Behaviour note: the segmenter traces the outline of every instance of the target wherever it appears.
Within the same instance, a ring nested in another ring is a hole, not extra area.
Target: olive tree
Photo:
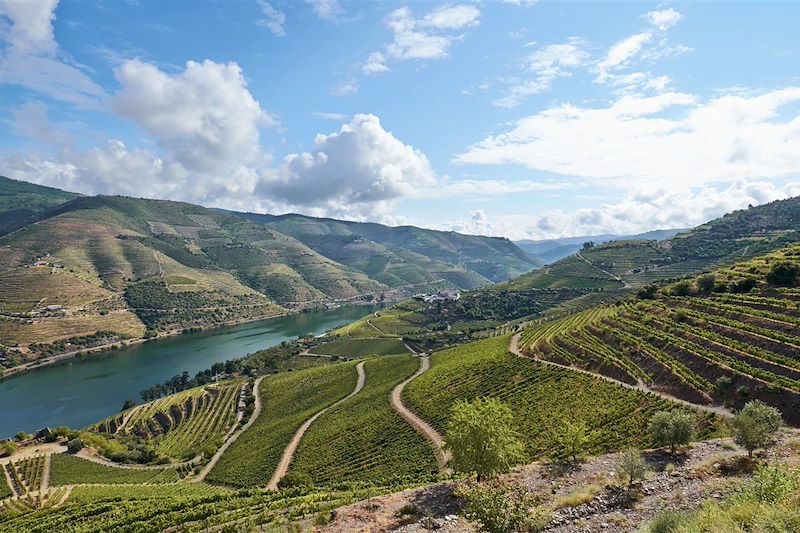
[[[446,428],[445,449],[452,453],[450,464],[455,471],[470,474],[475,473],[479,482],[486,477],[492,477],[498,474],[508,472],[512,466],[525,460],[524,447],[514,427],[514,415],[512,410],[499,400],[491,398],[480,398],[472,402],[460,401],[453,406],[451,417]]]
[[[690,414],[676,410],[671,411],[659,411],[650,420],[648,426],[648,431],[655,446],[669,446],[671,455],[674,455],[677,446],[688,444],[692,437],[695,429],[695,422],[693,418]]]
[[[637,481],[643,480],[647,470],[646,464],[642,458],[638,449],[630,448],[622,453],[616,464],[616,474],[621,481],[626,482],[629,489]]]
[[[744,407],[734,418],[730,424],[733,430],[735,442],[749,452],[747,456],[752,457],[754,450],[767,447],[782,424],[782,418],[779,410],[760,401],[756,400],[747,403]]]

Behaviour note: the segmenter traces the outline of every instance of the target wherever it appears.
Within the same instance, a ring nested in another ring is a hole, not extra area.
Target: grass
[[[409,353],[408,351],[399,339],[390,338],[362,339],[341,338],[318,345],[311,350],[311,353],[330,355],[349,358],[358,358],[381,355],[388,355]]]
[[[555,501],[555,508],[570,507],[575,507],[589,502],[593,500],[595,496],[601,489],[598,485],[587,485],[577,487],[568,494],[557,497]]]
[[[411,355],[397,355],[367,360],[365,367],[366,377],[365,387],[361,392],[322,416],[307,431],[297,450],[290,471],[309,475],[316,484],[328,484],[346,481],[366,481],[377,483],[398,477],[417,478],[436,474],[437,466],[430,446],[390,405],[389,398],[392,388],[416,371],[420,361]]]
[[[77,484],[107,484],[114,483],[125,484],[148,483],[156,484],[161,483],[171,483],[177,481],[178,477],[175,469],[170,468],[160,469],[137,469],[110,467],[94,463],[84,459],[64,454],[54,454],[51,459],[51,474],[50,485],[55,486]]]
[[[265,378],[260,385],[262,412],[251,427],[229,448],[209,474],[208,480],[217,483],[240,487],[250,487],[265,486],[271,478],[285,448],[296,431],[304,421],[315,413],[347,395],[355,387],[357,376],[354,363],[349,362],[274,375]]]
[[[557,447],[557,440],[566,421],[583,422],[588,430],[587,452],[593,454],[605,453],[631,446],[645,447],[650,445],[645,426],[652,415],[660,410],[677,408],[675,404],[652,395],[629,389],[573,371],[537,364],[530,360],[514,356],[507,352],[509,337],[503,336],[472,343],[435,353],[430,370],[410,383],[405,390],[406,404],[439,430],[444,432],[452,405],[459,400],[473,400],[479,397],[495,397],[508,404],[513,410],[530,460],[553,453]],[[701,426],[700,437],[715,436],[720,427],[714,417],[697,414]]]

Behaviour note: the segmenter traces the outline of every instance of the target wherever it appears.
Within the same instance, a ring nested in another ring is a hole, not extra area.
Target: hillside
[[[436,231],[409,226],[391,227],[379,224],[344,221],[291,214],[278,216],[238,213],[242,217],[265,224],[297,239],[325,256],[354,268],[394,288],[413,288],[412,292],[429,292],[437,288],[452,288],[471,289],[512,278],[533,269],[538,263],[507,239],[467,235],[451,232]]]
[[[596,245],[611,241],[644,240],[663,240],[687,230],[683,229],[666,229],[664,230],[654,230],[638,234],[627,235],[615,234],[603,234],[599,235],[570,237],[551,239],[534,240],[528,239],[513,242],[530,255],[542,263],[551,263],[579,252],[585,242],[592,242]]]
[[[36,220],[37,216],[78,196],[77,194],[72,193],[53,188],[36,185],[27,182],[15,180],[0,176],[0,235],[14,231]]]
[[[701,404],[722,404],[737,409],[749,400],[758,399],[778,407],[792,424],[800,424],[800,314],[797,273],[800,269],[800,247],[793,245],[689,281],[680,282],[659,292],[640,291],[639,298],[630,298],[612,306],[603,306],[529,328],[522,333],[521,346],[533,357],[590,370],[631,384],[635,384]],[[772,269],[777,264],[794,265],[795,280],[773,280]]]

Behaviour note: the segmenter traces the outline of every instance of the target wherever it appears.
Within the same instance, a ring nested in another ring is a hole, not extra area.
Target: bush
[[[800,264],[788,261],[781,261],[773,264],[765,279],[772,285],[784,287],[790,287],[795,284],[800,273]]]
[[[652,284],[638,290],[637,293],[637,298],[642,299],[648,299],[650,300],[655,299],[656,294],[658,290],[658,285]]]
[[[685,521],[684,514],[674,510],[666,510],[655,517],[648,525],[646,531],[649,533],[677,533]]]
[[[692,288],[692,284],[688,280],[684,280],[677,283],[673,285],[670,289],[670,294],[674,296],[688,296],[691,292]]]
[[[445,441],[445,449],[451,451],[453,456],[451,462],[454,470],[464,473],[476,473],[479,482],[486,477],[490,477],[509,471],[511,467],[524,460],[524,447],[514,427],[514,414],[510,407],[494,398],[479,398],[473,402],[459,401],[452,407],[452,414],[447,426]]]
[[[675,410],[673,411],[661,411],[656,413],[651,419],[648,425],[648,432],[656,446],[670,446],[670,453],[674,455],[677,446],[688,444],[691,439],[695,429],[695,423],[693,418],[690,414]]]
[[[707,294],[713,291],[716,285],[716,276],[713,274],[707,274],[701,276],[697,278],[696,282],[698,291],[704,294]]]
[[[557,452],[560,456],[569,458],[572,462],[576,462],[581,458],[588,439],[588,432],[585,423],[581,422],[566,421],[563,425],[561,433],[556,437],[557,445]]]
[[[635,482],[643,480],[647,470],[646,465],[638,450],[631,448],[624,452],[617,461],[615,473],[622,483],[627,483],[629,489]]]
[[[485,486],[477,484],[456,490],[456,495],[466,500],[464,515],[468,520],[475,520],[480,522],[480,530],[492,533],[532,532],[543,530],[547,522],[543,514],[532,510],[537,503],[533,496],[523,487],[516,485],[510,486]]]
[[[67,447],[68,453],[73,454],[77,453],[84,448],[84,442],[79,438],[75,438],[68,441]]]
[[[313,480],[308,474],[295,472],[289,472],[282,478],[280,480],[277,485],[280,488],[307,487],[313,485]]]
[[[13,441],[8,441],[0,445],[0,452],[1,452],[7,455],[12,455],[16,451],[17,447],[17,443]]]
[[[735,442],[747,450],[748,456],[752,458],[753,450],[760,448],[766,448],[771,442],[773,437],[783,423],[780,412],[775,408],[765,404],[758,400],[747,403],[743,409],[734,417],[730,424],[734,434]]]

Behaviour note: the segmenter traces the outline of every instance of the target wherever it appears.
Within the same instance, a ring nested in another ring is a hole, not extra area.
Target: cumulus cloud
[[[89,78],[82,70],[70,63],[69,59],[58,48],[53,31],[53,23],[58,0],[0,0],[0,40],[6,45],[0,52],[0,83],[20,85],[41,93],[53,98],[84,106],[95,106],[105,95],[103,89]]]
[[[250,164],[257,162],[260,155],[259,128],[270,124],[270,118],[250,93],[240,67],[235,63],[222,64],[207,60],[200,63],[188,60],[184,71],[169,75],[152,64],[136,60],[128,60],[113,71],[122,88],[112,97],[113,110],[136,123],[153,136],[161,148],[169,154],[186,169],[205,172],[219,171],[237,163]]]
[[[754,95],[727,95],[705,100],[690,94],[671,92],[649,97],[624,96],[604,107],[582,107],[564,103],[518,120],[509,131],[480,141],[455,158],[455,162],[465,164],[518,164],[532,169],[570,176],[581,182],[628,188],[667,181],[676,185],[697,186],[707,183],[746,178],[782,178],[795,176],[800,165],[800,115],[790,106],[800,101],[800,86]]]
[[[584,49],[585,43],[579,38],[571,37],[567,42],[547,45],[531,53],[525,60],[524,69],[535,76],[531,79],[513,84],[505,94],[493,102],[497,106],[510,108],[516,106],[527,97],[536,94],[549,90],[552,84],[557,78],[571,75],[571,70],[584,65],[590,54]]]
[[[12,118],[11,122],[12,128],[15,134],[42,142],[57,147],[69,145],[73,142],[73,137],[62,128],[51,123],[47,115],[47,106],[40,102],[29,102],[18,108],[12,110]]]
[[[391,12],[385,19],[385,25],[392,30],[393,39],[382,52],[373,52],[361,67],[363,74],[376,74],[388,71],[387,60],[391,59],[400,61],[413,60],[432,60],[446,57],[452,44],[464,36],[458,32],[479,24],[480,10],[472,4],[458,4],[436,8],[417,19],[408,7],[399,8]]]
[[[265,173],[257,188],[258,195],[277,199],[291,205],[303,206],[329,213],[348,216],[383,213],[396,201],[420,188],[432,188],[438,179],[425,154],[404,143],[383,128],[377,116],[360,114],[354,117],[350,123],[342,125],[339,131],[327,135],[319,134],[315,140],[315,151],[288,155],[280,167]]]
[[[800,180],[793,181],[779,187],[768,181],[738,180],[728,186],[721,188],[709,187],[693,188],[664,186],[633,191],[619,202],[568,212],[560,210],[550,210],[534,215],[505,215],[490,217],[480,210],[473,212],[466,219],[437,224],[437,228],[484,235],[505,236],[514,239],[543,239],[576,236],[587,236],[607,233],[622,234],[633,234],[655,229],[686,228],[695,226],[721,216],[728,212],[800,194]]]
[[[258,1],[263,17],[256,21],[256,25],[266,28],[276,36],[281,37],[285,36],[286,32],[284,27],[286,19],[285,13],[275,8],[269,3],[264,0],[258,0]]]

